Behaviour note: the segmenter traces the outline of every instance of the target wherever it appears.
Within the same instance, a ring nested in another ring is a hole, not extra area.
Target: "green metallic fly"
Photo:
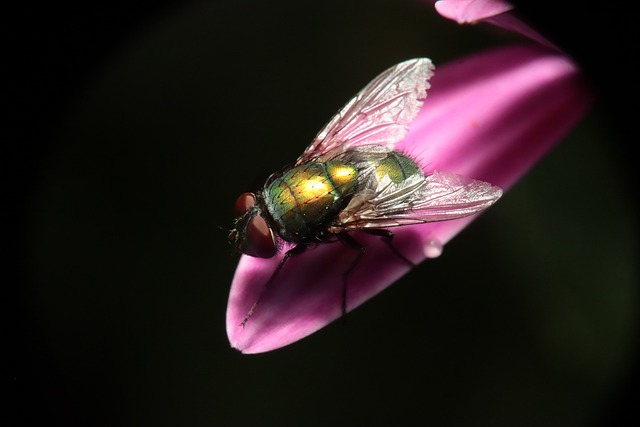
[[[266,289],[290,257],[318,244],[340,241],[359,250],[344,277],[342,312],[346,314],[346,294],[348,274],[357,264],[366,250],[349,233],[357,230],[381,236],[398,258],[413,266],[391,243],[392,233],[389,228],[430,222],[451,220],[475,214],[492,205],[502,194],[501,189],[485,182],[465,178],[455,174],[440,171],[427,175],[417,163],[406,155],[394,150],[394,146],[405,137],[409,125],[417,115],[426,97],[434,67],[429,59],[419,58],[400,63],[380,74],[343,107],[328,123],[292,166],[270,176],[259,192],[241,194],[235,205],[238,216],[229,235],[229,242],[243,253],[252,257],[272,258],[286,242],[293,245],[285,254],[266,285]],[[259,299],[250,310],[241,325],[245,325],[258,303]]]

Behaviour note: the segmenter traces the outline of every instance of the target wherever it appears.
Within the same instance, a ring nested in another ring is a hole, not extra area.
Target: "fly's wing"
[[[333,232],[341,232],[359,229],[386,228],[407,225],[450,220],[465,217],[482,211],[498,200],[502,194],[501,189],[486,182],[470,179],[448,172],[437,171],[427,177],[417,174],[400,184],[394,184],[387,177],[380,181],[377,189],[364,191],[355,195],[345,209],[340,213]]]
[[[408,124],[416,117],[427,95],[427,90],[430,86],[428,81],[433,74],[434,66],[428,58],[419,58],[402,62],[387,70],[374,79],[341,109],[318,134],[312,143],[297,160],[296,165],[312,160],[322,160],[361,145],[378,145],[392,150],[395,144],[404,138],[408,130]]]

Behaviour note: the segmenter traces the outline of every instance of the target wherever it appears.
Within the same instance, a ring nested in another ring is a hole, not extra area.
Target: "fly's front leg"
[[[240,326],[244,328],[246,324],[250,318],[253,314],[257,306],[266,292],[270,286],[275,280],[277,276],[282,269],[285,264],[292,256],[300,254],[306,250],[308,246],[306,245],[298,245],[293,248],[287,251],[270,277],[266,283],[263,289],[255,303],[254,303],[241,323]]]
[[[391,231],[384,229],[366,229],[361,231],[369,234],[378,236],[382,238],[382,240],[397,257],[411,268],[417,266],[407,258],[392,244],[392,240],[394,235]]]

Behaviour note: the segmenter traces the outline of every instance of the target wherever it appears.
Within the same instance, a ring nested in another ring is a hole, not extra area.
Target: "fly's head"
[[[250,256],[262,258],[272,258],[277,252],[277,244],[273,231],[265,219],[261,214],[262,212],[254,193],[243,193],[237,200],[235,204],[235,210],[238,216],[234,222],[234,229],[232,229],[228,237],[229,242],[239,251]]]

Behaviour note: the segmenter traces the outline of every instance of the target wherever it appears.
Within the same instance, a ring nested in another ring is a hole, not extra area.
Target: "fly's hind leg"
[[[362,245],[347,233],[337,234],[338,239],[344,244],[358,251],[356,258],[352,262],[349,266],[344,273],[343,277],[342,296],[342,304],[341,306],[343,319],[347,312],[347,290],[348,278],[351,273],[355,268],[359,262],[366,251],[366,247]]]
[[[293,248],[287,251],[270,277],[266,283],[256,302],[252,305],[244,319],[240,325],[243,329],[250,318],[253,314],[257,306],[262,298],[276,278],[289,258],[296,255],[300,254],[306,250],[308,246],[304,245],[298,245]]]
[[[416,265],[402,254],[392,243],[394,235],[391,231],[384,229],[366,229],[362,231],[372,235],[382,237],[382,241],[387,245],[394,255],[395,255],[402,261],[411,268],[415,267]]]
[[[344,244],[358,251],[357,255],[344,273],[343,279],[342,296],[342,315],[345,316],[347,312],[347,288],[349,275],[350,275],[362,258],[366,251],[366,247],[360,243],[347,233],[337,234],[338,239]],[[398,251],[398,249],[392,244],[393,234],[391,231],[384,229],[367,229],[365,230],[360,230],[369,234],[381,237],[384,243],[388,246],[392,253],[411,268],[415,267],[415,264]]]

